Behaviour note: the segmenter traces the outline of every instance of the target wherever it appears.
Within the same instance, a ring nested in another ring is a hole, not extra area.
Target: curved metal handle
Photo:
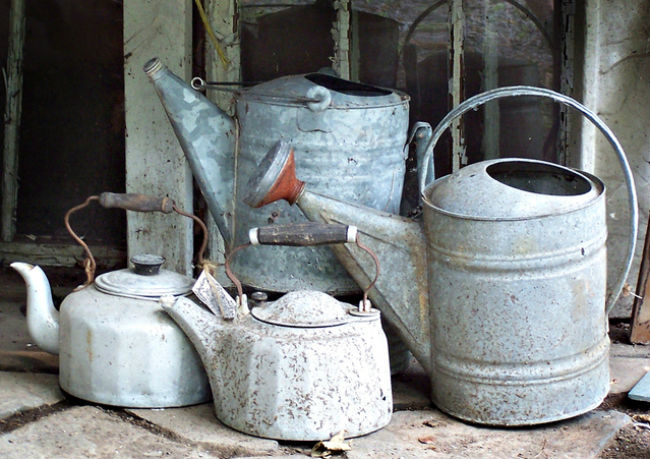
[[[354,242],[360,248],[368,253],[376,264],[376,276],[364,291],[362,305],[367,305],[367,292],[375,285],[380,273],[380,263],[377,256],[371,249],[360,242],[357,227],[340,224],[331,224],[316,222],[301,223],[282,225],[274,225],[258,228],[252,228],[249,232],[250,242],[237,247],[228,254],[225,261],[225,273],[237,288],[239,298],[241,299],[243,294],[241,283],[230,269],[230,261],[235,253],[242,249],[252,245],[308,246],[315,246],[329,244]]]
[[[630,215],[629,225],[630,229],[627,254],[625,266],[607,301],[606,314],[611,310],[618,298],[623,288],[633,261],[638,229],[638,208],[636,191],[633,176],[623,148],[613,132],[609,128],[596,114],[572,98],[548,89],[528,86],[512,86],[490,90],[467,99],[452,110],[442,119],[436,127],[427,146],[424,160],[422,165],[425,169],[420,174],[420,192],[423,193],[427,184],[427,169],[434,147],[442,134],[451,124],[454,119],[481,105],[498,98],[524,96],[536,96],[545,97],[573,108],[579,111],[600,130],[615,150],[622,170],[625,177]]]
[[[86,254],[86,259],[84,263],[84,268],[86,272],[87,280],[80,288],[82,288],[92,283],[94,279],[96,268],[96,262],[92,253],[89,247],[73,230],[70,224],[70,217],[73,213],[86,207],[93,201],[97,201],[105,208],[120,208],[126,210],[141,212],[161,212],[167,214],[173,211],[181,215],[192,219],[201,227],[204,237],[200,248],[198,252],[198,264],[202,266],[205,262],[203,256],[207,246],[208,238],[208,231],[206,226],[203,221],[193,214],[187,213],[180,209],[175,205],[174,201],[167,197],[160,198],[142,194],[128,193],[121,193],[103,192],[99,196],[94,195],[87,198],[83,203],[73,207],[67,211],[64,218],[64,222],[67,230],[73,238],[84,250]]]

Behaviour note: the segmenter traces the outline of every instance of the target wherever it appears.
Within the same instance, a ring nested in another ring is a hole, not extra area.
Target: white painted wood
[[[331,30],[334,43],[334,51],[333,68],[342,79],[350,79],[350,41],[349,37],[350,27],[350,0],[340,0],[332,3],[337,13],[336,18]]]
[[[585,5],[585,62],[583,70],[583,103],[595,112],[614,132],[625,151],[633,173],[638,197],[640,222],[638,227],[645,228],[650,210],[650,111],[650,74],[647,70],[650,63],[648,48],[650,33],[647,26],[650,21],[650,0],[628,0],[623,8],[616,2],[597,0],[586,0]],[[595,174],[604,181],[607,189],[608,259],[607,265],[609,279],[614,278],[624,260],[629,232],[628,219],[628,201],[624,178],[611,147],[604,137],[588,124],[583,124],[580,167]],[[638,236],[635,257],[627,282],[633,287],[637,282],[644,243],[644,232],[640,231]],[[629,318],[634,297],[622,295],[610,313],[611,318]]]
[[[25,0],[11,0],[9,15],[9,24],[8,47],[6,71],[6,105],[3,119],[4,127],[2,182],[1,231],[2,240],[8,242],[13,240],[16,228],[15,221],[17,202],[18,180],[19,134],[22,107],[23,79],[23,51],[25,31]]]
[[[192,180],[189,167],[153,87],[142,70],[144,63],[152,57],[159,57],[170,70],[188,81],[191,76],[192,26],[192,0],[131,0],[124,3],[124,56],[126,139],[126,191],[172,197],[179,207],[192,212]],[[158,253],[167,259],[165,268],[190,275],[193,250],[192,220],[177,215],[143,214],[128,211],[127,216],[127,239],[129,256],[143,252]]]
[[[586,0],[585,5],[585,11],[587,19],[585,25],[584,65],[582,70],[583,78],[582,83],[583,87],[582,104],[593,110],[597,109],[599,96],[599,81],[600,43],[600,0]],[[595,169],[596,153],[595,145],[598,132],[591,122],[582,117],[581,139],[579,157],[572,162],[578,164],[578,168],[587,172],[594,173]]]

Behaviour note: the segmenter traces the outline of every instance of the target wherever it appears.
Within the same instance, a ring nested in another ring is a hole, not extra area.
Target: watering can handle
[[[596,114],[580,103],[569,97],[548,89],[528,86],[512,86],[490,90],[469,98],[450,111],[437,125],[425,150],[425,156],[421,166],[425,169],[420,172],[420,191],[422,195],[427,185],[427,179],[430,175],[427,170],[434,147],[442,134],[451,124],[454,119],[479,106],[493,100],[506,97],[529,96],[536,96],[545,97],[573,108],[581,113],[602,132],[614,149],[625,178],[628,195],[628,200],[630,216],[629,221],[630,231],[625,265],[607,301],[606,312],[608,313],[616,302],[624,286],[633,261],[638,229],[638,211],[637,198],[633,175],[623,148],[613,132],[609,128]]]

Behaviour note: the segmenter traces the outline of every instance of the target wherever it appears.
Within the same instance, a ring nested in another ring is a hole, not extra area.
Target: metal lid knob
[[[268,297],[267,293],[260,291],[256,291],[251,294],[251,299],[259,306],[263,305],[268,299]]]
[[[130,260],[134,267],[134,272],[139,275],[150,276],[159,274],[161,266],[165,262],[165,258],[159,255],[149,254],[141,254],[133,256]]]

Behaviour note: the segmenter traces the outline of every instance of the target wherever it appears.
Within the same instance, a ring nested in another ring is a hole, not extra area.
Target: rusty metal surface
[[[247,315],[232,322],[224,322],[187,298],[180,298],[174,302],[164,303],[163,307],[189,336],[200,354],[210,378],[216,416],[225,424],[239,431],[262,437],[296,441],[326,440],[343,429],[347,436],[357,436],[372,432],[388,424],[392,411],[392,398],[386,338],[381,328],[378,312],[360,317],[348,314],[341,302],[338,307],[348,320],[342,325],[313,328],[297,328],[267,324]],[[293,292],[295,296],[310,295],[315,292]]]

